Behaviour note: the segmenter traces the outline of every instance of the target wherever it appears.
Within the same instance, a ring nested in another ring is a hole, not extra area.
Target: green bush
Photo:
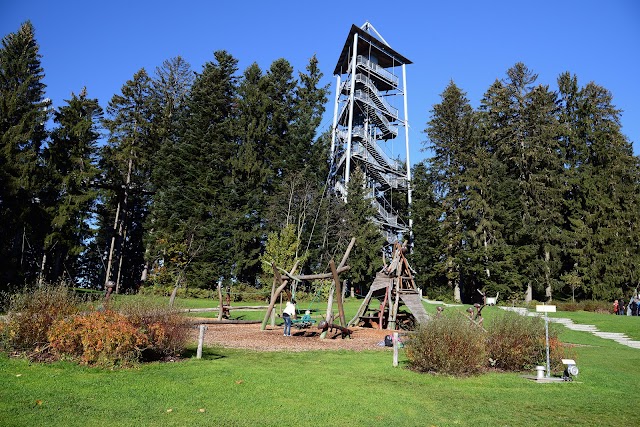
[[[505,312],[494,318],[488,326],[487,348],[490,360],[491,366],[508,371],[526,371],[534,369],[538,365],[544,365],[546,361],[545,325],[541,318],[524,316],[514,313]],[[559,342],[556,329],[550,326],[549,333],[551,366],[555,369],[562,367],[561,359],[566,357],[567,349]]]
[[[408,341],[405,348],[410,368],[420,372],[428,372],[462,376],[480,373],[485,369],[487,362],[485,340],[485,332],[480,328],[461,316],[442,316],[419,326]]]
[[[0,343],[5,350],[22,353],[42,353],[48,346],[48,333],[53,323],[59,319],[78,313],[83,299],[79,297],[67,286],[61,285],[42,285],[29,288],[21,293],[15,294],[10,297],[6,323],[0,333]]]
[[[581,311],[603,313],[612,313],[612,302],[607,301],[593,300],[583,300],[578,302],[564,301],[553,301],[559,311],[568,311],[570,312]]]

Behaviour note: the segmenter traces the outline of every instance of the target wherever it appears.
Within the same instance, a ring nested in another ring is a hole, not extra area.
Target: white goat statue
[[[497,304],[497,301],[499,296],[499,292],[498,291],[495,297],[487,297],[486,294],[478,289],[476,290],[483,296],[484,304],[487,305],[493,306]]]

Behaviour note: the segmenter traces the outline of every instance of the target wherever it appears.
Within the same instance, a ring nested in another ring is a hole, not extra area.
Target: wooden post
[[[398,332],[394,332],[393,335],[393,366],[396,367],[398,366]]]
[[[202,356],[202,351],[204,339],[205,330],[207,329],[207,325],[201,324],[199,326],[199,335],[198,342],[197,355],[197,359],[200,359]]]
[[[335,289],[335,284],[333,283],[332,282],[329,292],[328,300],[327,305],[327,309],[326,313],[325,320],[327,324],[331,324],[332,322],[332,308]],[[328,329],[322,331],[320,335],[320,339],[325,339],[328,331]]]
[[[221,287],[222,283],[221,279],[218,283],[217,288],[218,292],[219,304],[219,308],[218,321],[222,320],[224,308],[223,303],[222,291]]]
[[[390,294],[390,286],[387,286],[384,297],[383,302],[380,307],[379,320],[378,325],[378,329],[383,329],[384,310],[387,304],[388,299]]]
[[[269,300],[270,302],[275,293],[276,287],[276,281],[275,276],[272,282],[272,288]],[[270,323],[272,328],[276,327],[275,326],[275,310],[272,310],[271,313],[271,318]]]
[[[329,263],[332,272],[333,278],[336,288],[335,292],[337,297],[339,315],[341,326],[345,327],[347,326],[344,312],[343,301],[343,297],[341,284],[335,264],[332,258]]]

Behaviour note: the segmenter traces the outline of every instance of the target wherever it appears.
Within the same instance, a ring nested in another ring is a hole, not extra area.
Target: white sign
[[[556,306],[554,305],[536,305],[536,312],[556,312]]]

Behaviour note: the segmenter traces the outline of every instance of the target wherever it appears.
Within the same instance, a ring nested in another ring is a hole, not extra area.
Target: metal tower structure
[[[364,174],[369,197],[376,211],[375,220],[391,244],[404,235],[408,235],[412,226],[407,214],[411,203],[409,144],[406,77],[406,65],[412,62],[392,48],[368,21],[360,27],[352,25],[334,71],[336,78],[336,90],[331,148],[334,177],[333,183],[335,191],[348,201],[347,189],[351,173],[358,167]],[[404,127],[404,144],[396,142],[399,136],[399,127]],[[404,161],[400,159],[398,147],[404,145]],[[402,113],[394,106],[402,104]]]

